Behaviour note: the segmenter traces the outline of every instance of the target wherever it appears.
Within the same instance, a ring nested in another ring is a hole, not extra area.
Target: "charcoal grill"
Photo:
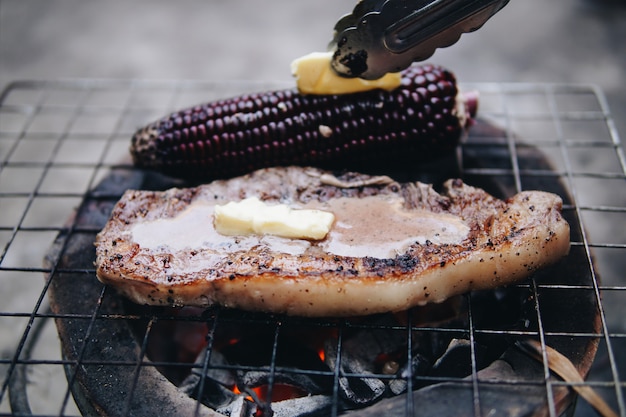
[[[280,84],[155,81],[74,80],[49,82],[15,82],[0,95],[0,323],[2,355],[0,359],[0,415],[267,415],[371,415],[589,415],[591,407],[576,398],[572,387],[593,387],[618,414],[626,415],[624,398],[626,365],[626,281],[623,274],[626,251],[626,161],[606,100],[597,87],[585,85],[485,84],[462,85],[464,89],[477,89],[481,95],[480,118],[454,158],[410,170],[392,169],[396,179],[416,179],[436,183],[456,175],[501,197],[529,188],[557,192],[565,199],[564,214],[572,226],[572,249],[568,258],[519,285],[495,291],[468,294],[436,308],[418,308],[404,314],[338,320],[302,319],[213,308],[205,311],[150,308],[130,304],[95,280],[93,241],[117,198],[128,188],[160,189],[183,184],[161,176],[133,169],[127,158],[128,140],[135,129],[175,109],[218,97],[284,87]],[[587,379],[585,383],[565,382],[553,374],[546,360],[546,345],[564,354]],[[537,361],[519,347],[527,339],[540,340],[543,361]],[[395,339],[395,351],[361,353],[363,345],[378,351]],[[374,367],[364,369],[354,357],[373,355]],[[221,414],[212,411],[211,401],[222,404]]]

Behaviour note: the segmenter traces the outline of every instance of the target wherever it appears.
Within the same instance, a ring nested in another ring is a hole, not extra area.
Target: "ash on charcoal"
[[[293,392],[302,392],[308,395],[314,395],[321,394],[329,390],[320,386],[308,375],[304,374],[288,373],[276,373],[272,376],[268,371],[237,371],[237,386],[255,388],[255,387],[266,386],[271,382],[275,385],[280,384],[293,387]]]
[[[359,406],[364,406],[372,403],[381,398],[385,391],[386,387],[384,383],[380,379],[373,377],[369,378],[353,377],[339,377],[339,384],[340,393],[344,399],[353,404]],[[358,360],[358,357],[350,355],[349,352],[342,352],[340,359],[340,373],[346,373],[363,374],[368,373],[373,375],[372,369],[365,363]],[[338,360],[337,349],[337,345],[335,341],[327,341],[325,348],[325,361],[331,369],[335,369]]]
[[[254,415],[254,404],[247,400],[242,395],[238,395],[232,402],[225,406],[220,408],[216,409],[217,412],[226,416],[233,417],[249,417]]]
[[[243,395],[239,395],[232,403],[222,408],[216,409],[217,412],[229,417],[250,417],[260,415],[264,417],[325,417],[330,414],[333,402],[332,397],[323,395],[315,395],[294,399],[280,401],[271,403],[271,410],[266,409],[266,404],[260,405],[247,399]]]
[[[398,395],[406,391],[408,384],[408,379],[420,375],[426,375],[430,370],[432,361],[420,354],[415,354],[412,358],[410,364],[408,362],[396,373],[397,379],[390,380],[388,384],[388,388],[392,395]]]
[[[230,370],[212,367],[207,368],[205,375],[203,372],[203,365],[205,361],[206,350],[198,357],[190,374],[183,382],[179,388],[188,395],[193,398],[212,408],[217,408],[226,406],[236,400],[237,395],[229,388],[235,386],[235,376]],[[212,364],[225,365],[229,364],[226,359],[219,351],[212,351],[211,356]]]
[[[272,417],[318,417],[326,416],[330,415],[332,404],[332,396],[316,395],[272,403],[271,407],[273,412]]]
[[[385,314],[372,323],[373,328],[361,329],[354,332],[347,332],[342,341],[340,358],[338,359],[338,348],[337,340],[331,339],[327,340],[324,346],[325,360],[330,369],[335,369],[338,360],[341,374],[356,374],[360,376],[339,376],[339,391],[342,398],[352,405],[359,407],[371,404],[386,395],[396,395],[406,390],[407,378],[426,373],[435,358],[429,360],[426,355],[443,350],[439,347],[439,340],[433,342],[431,332],[411,332],[412,344],[415,350],[412,354],[411,365],[407,364],[407,332],[403,330],[398,330],[396,317]],[[400,379],[379,378],[381,374],[395,373]],[[401,369],[395,371],[396,366]],[[427,354],[421,354],[422,350]]]

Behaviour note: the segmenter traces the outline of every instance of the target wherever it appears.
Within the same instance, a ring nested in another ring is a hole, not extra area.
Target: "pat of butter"
[[[376,89],[392,90],[400,86],[401,82],[401,73],[389,73],[376,80],[366,80],[359,78],[349,78],[343,77],[335,73],[331,67],[332,52],[315,52],[294,60],[291,65],[292,74],[296,77],[297,89],[304,94],[344,94],[360,92]]]
[[[255,197],[251,197],[238,202],[230,202],[224,205],[216,205],[214,211],[214,225],[218,233],[225,235],[243,235],[256,234],[263,235],[268,234],[287,238],[321,240],[327,235],[335,219],[333,213],[320,210],[302,209],[293,209],[285,204],[269,205]]]

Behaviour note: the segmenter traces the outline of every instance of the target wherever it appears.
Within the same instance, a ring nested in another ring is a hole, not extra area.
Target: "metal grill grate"
[[[170,384],[158,375],[193,370],[204,375],[212,369],[268,371],[270,391],[279,373],[303,374],[331,378],[329,415],[341,415],[339,385],[342,378],[373,377],[343,370],[340,356],[347,343],[345,334],[363,329],[379,329],[404,335],[407,342],[406,362],[411,363],[415,333],[460,335],[470,341],[469,378],[410,374],[406,378],[409,392],[418,385],[447,384],[469,388],[470,408],[461,410],[468,415],[491,415],[489,390],[499,386],[540,388],[540,404],[545,415],[590,415],[592,409],[584,402],[569,408],[563,392],[576,384],[555,378],[546,363],[545,344],[564,346],[590,340],[598,341],[598,354],[584,385],[594,388],[621,416],[626,416],[624,393],[626,369],[626,261],[626,159],[604,96],[593,86],[510,84],[463,85],[481,91],[480,122],[462,147],[463,177],[466,182],[484,184],[495,179],[511,192],[562,185],[571,198],[563,210],[572,227],[572,251],[563,275],[569,278],[552,280],[542,275],[515,288],[528,291],[535,328],[507,328],[485,325],[478,319],[480,296],[467,295],[466,326],[417,325],[411,315],[401,324],[375,324],[350,320],[309,320],[253,314],[234,314],[216,308],[194,317],[153,309],[135,310],[117,302],[114,292],[96,283],[92,264],[69,258],[92,255],[88,248],[99,228],[81,218],[81,213],[98,213],[100,222],[125,187],[138,183],[127,157],[128,140],[135,129],[173,110],[207,100],[241,93],[283,87],[275,84],[85,80],[61,82],[19,82],[9,85],[0,97],[0,414],[25,415],[74,415],[96,411],[100,406],[117,415],[140,415],[152,398],[137,399],[149,391],[143,379],[148,375],[163,384]],[[495,381],[479,377],[480,361],[475,340],[490,337],[504,342],[537,335],[545,351],[539,380],[506,379]],[[211,354],[217,331],[241,322],[263,329],[267,337],[267,356],[263,365],[215,365]],[[336,335],[337,363],[328,369],[294,369],[279,362],[282,337],[294,329],[311,333],[332,330]],[[171,323],[206,326],[202,347],[208,354],[199,362],[150,358],[150,345],[160,327]],[[555,327],[550,304],[562,296],[575,303],[589,300],[592,316],[575,317]],[[123,340],[102,340],[102,328],[114,328],[131,322],[135,345]],[[97,403],[80,393],[91,379],[115,406]],[[425,408],[417,396],[401,396],[400,416]],[[176,411],[185,414],[210,415],[200,401],[181,402]],[[76,307],[51,308],[47,299],[54,290],[56,300],[74,296]],[[90,283],[84,293],[63,293],[68,277],[76,280],[76,290]],[[56,320],[64,348],[61,356],[57,332],[50,319]],[[551,165],[535,164],[536,155],[545,156]],[[167,403],[158,403],[159,410],[167,415]],[[374,376],[388,380],[388,374]]]

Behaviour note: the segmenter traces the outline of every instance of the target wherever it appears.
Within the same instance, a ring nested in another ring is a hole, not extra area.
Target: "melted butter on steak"
[[[260,246],[265,247],[273,252],[294,255],[302,255],[313,248],[334,255],[359,257],[392,258],[406,251],[410,245],[430,242],[437,244],[460,244],[467,236],[470,229],[460,217],[445,213],[436,213],[421,209],[406,209],[401,198],[384,198],[368,196],[361,198],[334,198],[324,202],[310,202],[304,206],[292,205],[296,208],[318,209],[332,212],[336,218],[336,222],[327,237],[319,242],[266,235],[229,236],[218,233],[213,225],[214,203],[197,199],[175,217],[158,219],[134,224],[130,231],[133,241],[143,249],[180,251],[199,247],[224,253],[247,251]]]
[[[302,254],[310,245],[309,241],[301,239],[291,239],[267,235],[232,236],[219,234],[213,225],[213,217],[215,204],[207,201],[196,200],[174,217],[164,218],[134,224],[130,230],[132,240],[143,249],[155,251],[179,251],[200,248],[223,253],[233,253],[247,251],[260,245],[266,246],[278,252],[294,255]]]
[[[435,213],[420,209],[405,209],[403,200],[397,198],[387,199],[371,196],[360,198],[341,198],[328,200],[328,209],[336,215],[336,224],[326,239],[319,244],[324,251],[338,256],[369,257],[382,259],[391,258],[403,253],[413,244],[423,244],[428,241],[440,244],[459,244],[468,236],[470,228],[457,216],[445,213]]]

